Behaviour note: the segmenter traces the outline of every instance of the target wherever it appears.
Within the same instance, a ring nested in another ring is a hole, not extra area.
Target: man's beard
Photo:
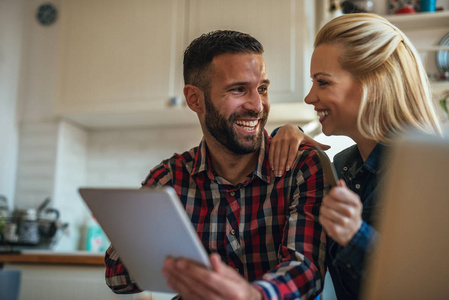
[[[229,150],[237,154],[248,154],[259,150],[262,142],[264,127],[267,121],[268,114],[267,110],[260,113],[252,111],[248,111],[245,113],[238,114],[234,113],[226,120],[216,109],[212,103],[208,92],[204,93],[206,107],[205,124],[207,129],[214,138]],[[242,117],[261,118],[259,122],[259,133],[245,136],[244,139],[247,142],[253,142],[251,143],[244,143],[240,142],[234,128],[234,121],[237,119]]]

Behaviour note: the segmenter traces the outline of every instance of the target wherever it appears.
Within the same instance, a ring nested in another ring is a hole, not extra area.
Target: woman
[[[306,103],[313,105],[317,113],[325,135],[344,135],[353,139],[356,144],[342,151],[334,157],[334,162],[339,178],[339,186],[332,188],[324,198],[320,211],[320,221],[328,236],[326,261],[338,299],[358,299],[364,272],[365,262],[377,234],[374,224],[378,213],[377,187],[382,179],[383,168],[381,159],[383,151],[398,133],[412,127],[430,134],[441,134],[441,129],[432,105],[431,94],[426,74],[416,50],[407,37],[397,28],[382,17],[372,14],[361,13],[344,15],[330,21],[317,33],[311,63],[311,74],[313,85],[305,99]],[[293,155],[288,149],[294,148],[304,136],[294,125],[288,125],[281,128],[273,139],[270,147],[274,157]],[[283,164],[272,159],[275,173],[282,172]],[[287,165],[293,160],[288,157]]]

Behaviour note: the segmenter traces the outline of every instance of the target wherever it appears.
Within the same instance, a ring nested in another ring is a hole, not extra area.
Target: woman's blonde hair
[[[413,127],[431,134],[441,134],[441,128],[433,104],[428,78],[417,51],[405,34],[385,19],[375,14],[361,13],[342,15],[327,23],[317,34],[314,46],[315,48],[322,44],[334,44],[342,49],[339,61],[341,68],[349,72],[361,84],[363,92],[357,123],[360,131],[365,137],[382,142],[388,142],[394,133],[401,132],[405,129]]]

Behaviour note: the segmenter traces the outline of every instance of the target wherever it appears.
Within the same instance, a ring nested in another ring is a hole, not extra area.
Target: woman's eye
[[[324,86],[328,84],[328,82],[323,80],[319,80],[317,81],[319,85],[320,86]]]

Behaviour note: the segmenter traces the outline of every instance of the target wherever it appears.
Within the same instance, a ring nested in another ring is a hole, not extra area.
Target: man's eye
[[[258,88],[259,93],[263,94],[267,93],[268,89],[268,87],[264,86],[262,86]]]
[[[244,92],[244,88],[240,87],[236,87],[238,88],[234,88],[230,90],[231,92],[236,93],[242,93]]]

